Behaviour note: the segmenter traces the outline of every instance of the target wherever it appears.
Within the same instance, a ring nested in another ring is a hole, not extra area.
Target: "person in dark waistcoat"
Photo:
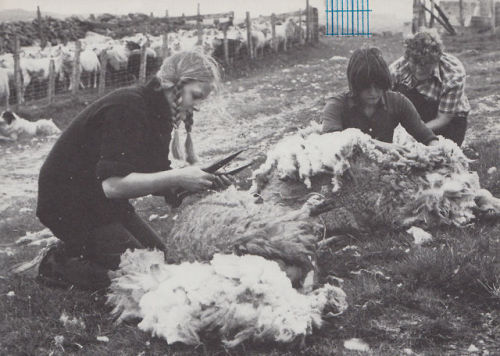
[[[199,51],[185,51],[165,59],[159,71],[147,84],[118,89],[92,103],[76,116],[54,145],[41,168],[38,187],[37,217],[62,242],[46,253],[39,266],[39,280],[60,286],[73,285],[84,289],[97,290],[107,287],[110,282],[107,272],[118,267],[121,255],[127,248],[157,248],[165,251],[165,246],[158,234],[136,214],[128,199],[149,195],[172,196],[181,189],[196,192],[213,187],[222,188],[231,183],[227,177],[209,174],[194,166],[171,170],[169,156],[172,147],[174,158],[179,158],[182,151],[178,135],[179,124],[184,123],[187,132],[186,145],[186,160],[190,163],[196,162],[190,131],[193,123],[192,111],[199,102],[207,97],[213,87],[220,83],[220,76],[216,61]]]
[[[465,93],[466,81],[466,74],[463,64],[453,55],[443,52],[442,44],[437,35],[429,32],[420,32],[405,41],[405,54],[389,66],[393,80],[393,90],[400,92],[411,100],[425,123],[437,135],[441,135],[452,140],[460,146],[463,142],[467,126],[467,120],[470,107],[468,99]]]
[[[328,98],[322,114],[322,132],[325,133],[343,130],[349,128],[356,128],[376,139],[390,144],[393,140],[394,130],[399,123],[417,140],[425,144],[434,144],[437,140],[435,134],[424,124],[414,106],[406,97],[399,93],[391,91],[391,76],[387,64],[383,58],[380,50],[376,48],[363,48],[355,50],[349,61],[347,69],[347,75],[349,90],[341,94]]]

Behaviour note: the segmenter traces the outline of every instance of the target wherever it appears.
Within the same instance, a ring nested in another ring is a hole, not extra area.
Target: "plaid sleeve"
[[[459,109],[461,101],[465,94],[465,83],[463,79],[457,79],[450,84],[445,87],[443,93],[441,94],[439,106],[438,111],[444,113],[455,113],[460,111]]]
[[[390,74],[391,74],[392,85],[393,87],[397,84],[400,83],[402,75],[403,67],[403,57],[400,58],[389,65]]]

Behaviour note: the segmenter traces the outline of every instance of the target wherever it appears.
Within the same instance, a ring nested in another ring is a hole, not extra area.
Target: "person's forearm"
[[[169,170],[153,173],[131,173],[124,177],[111,177],[103,181],[102,184],[103,190],[107,198],[112,199],[126,199],[135,198],[164,191],[170,189],[177,188],[179,184],[175,170]]]
[[[435,131],[440,129],[447,125],[452,119],[453,118],[453,114],[438,113],[437,117],[434,119],[426,123],[426,126],[435,132]]]

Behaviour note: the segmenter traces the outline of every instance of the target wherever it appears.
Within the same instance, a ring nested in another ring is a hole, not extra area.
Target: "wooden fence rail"
[[[75,45],[75,53],[73,63],[72,72],[72,76],[71,80],[72,84],[72,94],[73,96],[77,96],[79,90],[81,73],[80,72],[80,60],[81,46],[81,42],[76,40]]]
[[[234,11],[226,12],[223,13],[207,14],[204,15],[200,14],[188,16],[184,16],[170,17],[168,15],[168,10],[166,13],[168,20],[177,21],[175,20],[194,21],[200,19],[202,22],[203,20],[216,19],[234,17]]]

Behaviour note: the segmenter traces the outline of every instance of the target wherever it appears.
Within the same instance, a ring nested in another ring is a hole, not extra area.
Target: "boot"
[[[93,291],[102,290],[108,287],[110,283],[108,275],[108,270],[101,266],[81,256],[73,257],[69,257],[64,247],[64,243],[60,243],[50,248],[40,262],[37,280],[42,284],[52,287],[68,288],[73,286],[79,289]]]

